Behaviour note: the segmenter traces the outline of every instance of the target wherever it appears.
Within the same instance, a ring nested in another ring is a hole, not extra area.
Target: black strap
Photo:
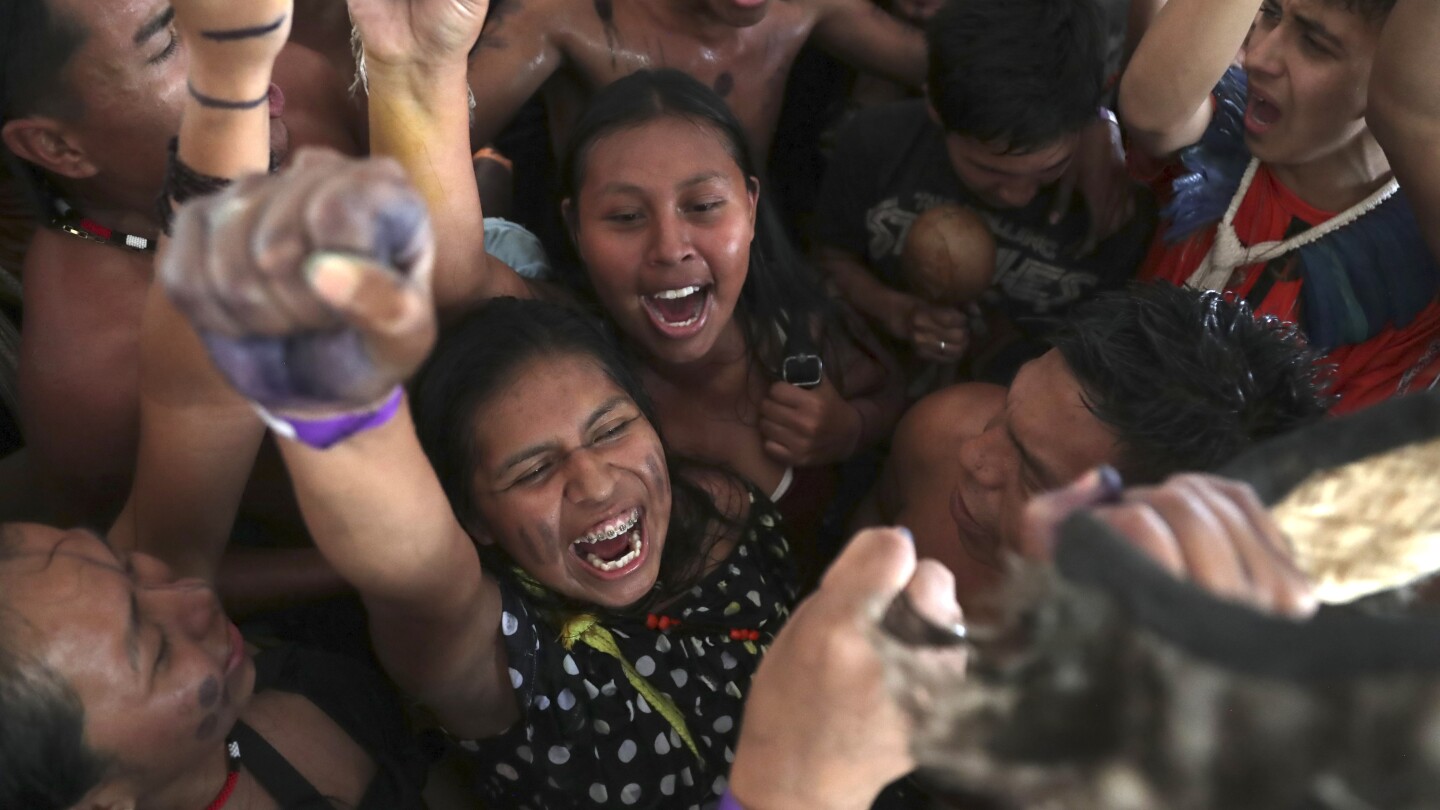
[[[792,311],[791,316],[786,326],[786,340],[784,349],[786,356],[794,356],[803,354],[814,355],[819,355],[819,350],[811,331],[812,319],[809,312],[799,309]]]
[[[332,806],[294,767],[261,736],[242,721],[237,721],[231,733],[231,738],[238,742],[243,753],[245,768],[276,801],[279,807],[289,810],[331,810]]]

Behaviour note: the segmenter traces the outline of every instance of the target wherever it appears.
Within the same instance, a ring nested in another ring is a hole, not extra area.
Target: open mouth
[[[642,296],[643,306],[652,323],[659,332],[671,337],[687,337],[703,329],[709,309],[713,285],[705,284],[680,287]]]
[[[640,524],[641,511],[638,507],[625,514],[607,521],[571,543],[571,551],[592,570],[603,574],[628,573],[640,560],[644,547],[643,528]]]
[[[1261,95],[1252,91],[1248,96],[1244,122],[1246,130],[1254,135],[1262,134],[1274,125],[1281,117],[1281,111],[1273,102]]]

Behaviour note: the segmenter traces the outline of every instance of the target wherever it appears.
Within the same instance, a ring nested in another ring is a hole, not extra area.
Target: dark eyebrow
[[[682,180],[677,184],[676,188],[688,188],[718,179],[724,179],[724,175],[719,172],[704,172]],[[643,193],[644,189],[634,184],[619,182],[611,182],[604,185],[601,190],[602,193]]]
[[[686,188],[698,185],[717,179],[724,179],[722,173],[712,171],[695,175],[681,182],[678,187]]]
[[[133,36],[133,44],[140,47],[155,35],[169,26],[174,19],[175,13],[174,8],[168,6],[162,12],[142,25]]]
[[[601,404],[592,414],[585,424],[584,431],[587,432],[593,428],[596,424],[627,401],[628,397],[622,394],[614,397]]]
[[[500,469],[502,473],[531,458],[555,447],[555,443],[549,442],[531,446],[517,452],[509,457],[501,464]],[[592,429],[594,425],[629,399],[626,395],[620,394],[601,404],[588,418],[583,426],[583,432],[587,432]]]
[[[1322,23],[1317,20],[1292,12],[1291,15],[1300,26],[1309,34],[1323,40],[1333,48],[1340,51],[1345,51],[1344,42],[1326,29]]]

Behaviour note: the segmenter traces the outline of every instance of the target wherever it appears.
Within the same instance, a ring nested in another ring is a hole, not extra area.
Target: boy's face
[[[946,148],[951,165],[962,184],[988,206],[999,209],[1020,208],[1029,204],[1041,189],[1058,181],[1073,161],[1079,134],[1067,135],[1029,152],[1009,154],[1003,145],[990,144],[955,132],[947,132],[945,138]]]
[[[1369,78],[1381,26],[1328,0],[1264,0],[1240,56],[1249,78],[1249,91],[1244,122],[1247,144],[1254,155],[1269,164],[1290,165],[1307,163],[1325,157],[1355,142],[1369,131],[1365,121]]]

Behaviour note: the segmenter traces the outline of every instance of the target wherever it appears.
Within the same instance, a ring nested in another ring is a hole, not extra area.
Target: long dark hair
[[[16,621],[3,610],[4,593],[0,593],[0,807],[33,810],[63,810],[76,804],[102,780],[108,768],[107,760],[88,746],[84,739],[84,708],[74,690],[58,674],[15,645]],[[12,525],[0,524],[0,566],[14,557],[19,531]]]
[[[498,298],[485,303],[445,334],[413,386],[413,411],[418,437],[461,524],[470,532],[485,524],[474,494],[473,473],[478,463],[475,419],[482,406],[506,387],[522,367],[536,358],[580,355],[594,360],[602,371],[634,401],[647,421],[658,426],[655,409],[637,374],[614,337],[598,319],[563,305],[541,301]],[[673,597],[693,585],[703,572],[709,549],[732,521],[720,511],[709,494],[682,473],[705,466],[675,457],[661,439],[670,476],[672,506],[659,576],[663,589],[630,610],[644,610],[653,600]],[[482,561],[495,576],[507,576],[515,564],[495,545],[481,545]]]
[[[719,135],[727,151],[746,178],[764,176],[751,153],[742,126],[720,96],[690,75],[674,69],[640,70],[605,86],[593,97],[574,128],[562,167],[564,194],[575,206],[591,149],[600,137],[668,116],[704,125]],[[804,261],[789,240],[762,181],[748,272],[733,314],[745,337],[747,347],[767,369],[778,370],[785,353],[777,325],[788,331],[797,318],[820,319],[828,332],[833,313],[818,273]],[[587,275],[578,268],[565,268],[561,277],[593,304],[595,297]]]

